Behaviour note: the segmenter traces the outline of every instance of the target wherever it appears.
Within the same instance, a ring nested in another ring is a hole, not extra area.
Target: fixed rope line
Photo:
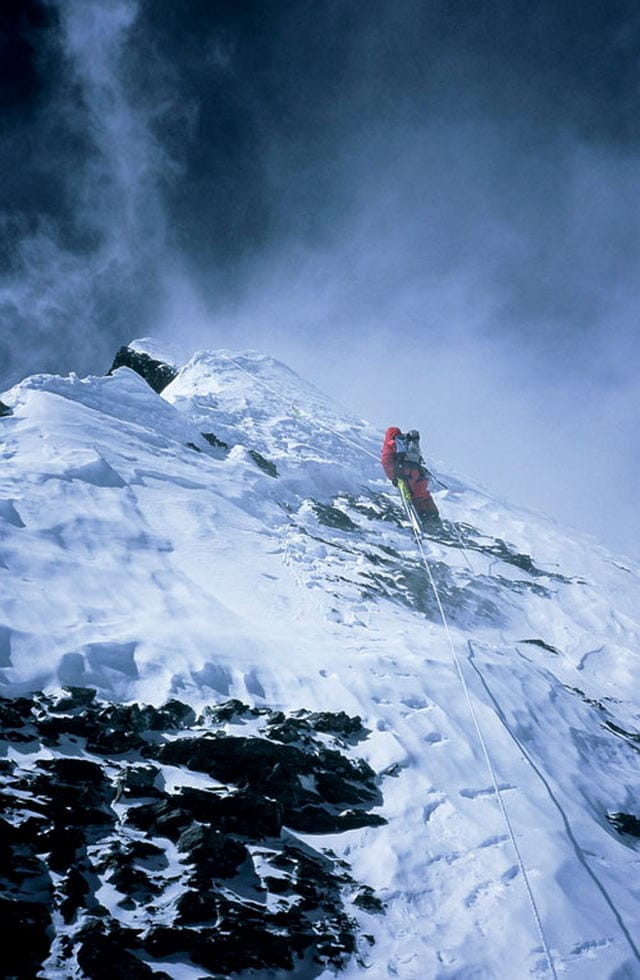
[[[455,667],[462,686],[465,698],[490,776],[494,789],[522,875],[532,912],[547,961],[554,980],[557,980],[557,974],[528,875],[500,789],[493,764],[477,716],[451,634],[447,618],[424,548],[422,539],[411,523],[414,537],[433,592],[448,642]],[[405,510],[408,508],[401,493]]]
[[[258,385],[271,392],[277,399],[286,404],[295,415],[305,416],[316,426],[324,429],[360,452],[379,462],[379,456],[360,444],[319,419],[311,416],[304,412],[291,402],[273,385],[244,368],[232,355],[224,352],[223,356],[234,365],[236,369]],[[450,522],[469,571],[473,574],[474,570],[455,522]],[[447,490],[447,485],[430,473],[429,475]]]
[[[464,559],[469,570],[473,575],[474,569],[468,555],[461,536],[457,527],[456,523],[453,521],[450,523],[459,544],[460,549],[462,552]]]
[[[401,500],[410,522],[419,552],[428,577],[445,630],[453,661],[464,692],[465,697],[493,786],[523,878],[532,912],[548,964],[553,977],[557,980],[557,974],[528,875],[498,783],[492,761],[471,699],[470,694],[452,638],[442,603],[429,564],[419,532],[413,524],[408,503],[400,490]],[[287,403],[293,413],[309,418],[312,424],[329,432],[345,443],[377,461],[377,455],[326,423],[299,409],[295,404],[290,402],[272,385],[248,371],[230,355],[223,355],[242,373],[255,383],[270,391],[281,401]],[[452,526],[468,567],[473,573],[473,568],[457,527],[453,521]],[[637,958],[638,952],[625,927],[620,924]],[[430,476],[444,488],[448,489],[447,485],[438,478]]]
[[[549,968],[554,979],[558,976],[546,937],[529,878],[499,786],[494,768],[473,704],[455,647],[441,599],[426,556],[420,533],[413,521],[409,503],[400,491],[402,504],[412,529],[420,555],[428,577],[445,630],[453,661],[464,692],[465,697],[498,802],[522,875],[531,909]],[[226,358],[242,373],[255,383],[268,390],[280,400],[288,405],[293,413],[308,418],[313,424],[330,432],[345,443],[377,461],[377,455],[324,422],[297,408],[295,404],[289,401],[272,385],[248,371],[230,355],[224,354]],[[588,865],[583,862],[610,906],[637,959],[640,959],[639,952],[605,890]],[[456,525],[451,523],[469,569],[474,571]],[[523,753],[543,781],[555,801],[548,783],[535,765],[524,747],[516,740]],[[473,661],[473,652],[471,662],[486,689],[486,681]],[[495,698],[487,688],[489,694],[502,720],[501,710]],[[438,478],[430,476],[446,490],[448,486]],[[573,834],[568,834],[577,847]]]
[[[563,821],[565,832],[573,847],[577,859],[592,880],[607,904],[636,959],[640,962],[640,950],[634,941],[611,897],[591,866],[573,831],[566,812],[546,776],[536,763],[532,755],[510,726],[504,712],[475,660],[475,653],[472,641],[468,639],[467,643],[470,655],[469,663],[478,676],[481,683],[494,706],[498,717],[505,730],[542,783]]]
[[[453,641],[443,605],[434,580],[419,532],[411,519],[410,504],[405,500],[402,490],[398,487],[403,507],[409,518],[416,543],[431,586],[445,631],[455,667],[460,680],[469,710],[508,832],[525,884],[528,897],[545,955],[554,980],[557,980],[557,974],[524,863],[504,802],[485,740],[480,727],[470,694]],[[301,415],[306,415],[287,399],[272,385],[248,371],[229,354],[224,355],[239,371],[289,405],[292,411]],[[324,429],[361,452],[378,461],[378,456],[353,440],[316,418],[308,416],[313,424]],[[463,552],[465,550],[459,537]],[[467,563],[471,566],[465,552]]]

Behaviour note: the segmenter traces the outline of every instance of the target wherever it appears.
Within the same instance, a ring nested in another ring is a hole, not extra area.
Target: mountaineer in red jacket
[[[423,524],[428,527],[440,524],[439,512],[428,488],[428,472],[421,454],[419,439],[419,434],[415,429],[403,434],[397,426],[391,426],[386,432],[382,449],[381,460],[383,468],[388,478],[396,485],[399,478],[404,480],[410,492],[413,505]]]

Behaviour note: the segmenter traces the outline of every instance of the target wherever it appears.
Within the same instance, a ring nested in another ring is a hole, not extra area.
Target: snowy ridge
[[[340,711],[360,715],[372,734],[357,750],[381,777],[385,825],[326,836],[326,845],[347,856],[357,879],[371,884],[387,907],[385,916],[358,912],[364,932],[375,935],[366,972],[371,977],[550,977],[518,865],[454,666],[435,600],[396,499],[374,458],[382,436],[264,354],[196,353],[159,397],[127,367],[106,378],[35,376],[1,396],[14,414],[0,420],[0,669],[4,697],[69,685],[95,687],[102,698],[160,703],[173,696],[200,708],[229,697],[285,710]],[[575,978],[640,977],[637,841],[615,829],[607,814],[639,814],[640,568],[541,518],[501,504],[442,473],[450,489],[436,494],[444,518],[457,522],[466,554],[455,537],[426,540],[428,560],[523,858],[557,974]],[[162,348],[141,340],[136,349],[167,360]],[[360,976],[366,968],[353,959],[343,975]]]
[[[180,410],[203,425],[216,424],[216,430],[226,441],[249,445],[278,462],[284,477],[306,477],[307,487],[313,479],[336,480],[333,491],[361,485],[363,477],[378,478],[378,434],[365,422],[354,417],[311,385],[302,381],[282,363],[256,352],[240,354],[227,351],[195,354],[162,395]],[[327,481],[327,493],[332,492],[332,485]]]

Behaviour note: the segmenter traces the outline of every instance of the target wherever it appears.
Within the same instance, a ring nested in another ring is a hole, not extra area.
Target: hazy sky
[[[279,357],[372,422],[421,428],[425,450],[496,493],[586,529],[617,550],[640,556],[639,482],[640,371],[640,4],[631,2],[552,0],[312,0],[180,0],[3,0],[0,10],[0,97],[3,127],[0,181],[0,389],[34,371],[102,373],[119,345],[135,336],[160,333],[194,347],[256,347]]]

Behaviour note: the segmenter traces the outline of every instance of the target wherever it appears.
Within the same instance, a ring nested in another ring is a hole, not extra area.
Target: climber
[[[382,449],[381,460],[383,468],[388,478],[397,486],[400,479],[404,481],[411,496],[411,501],[423,525],[427,528],[439,527],[440,523],[439,511],[428,489],[429,473],[424,463],[420,448],[419,434],[415,429],[403,434],[397,426],[391,426],[386,432]]]

